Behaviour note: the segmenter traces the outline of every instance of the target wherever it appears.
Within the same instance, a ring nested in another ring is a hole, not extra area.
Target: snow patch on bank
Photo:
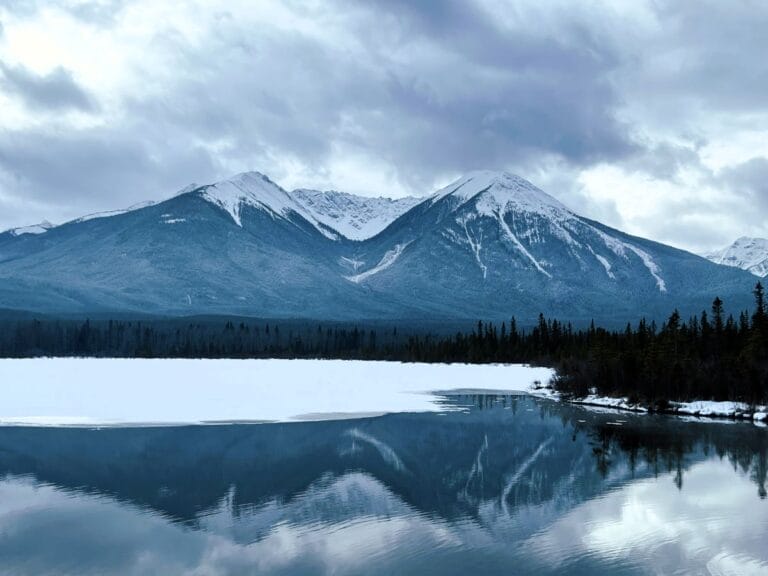
[[[410,364],[390,362],[323,360],[166,360],[61,358],[57,359],[0,359],[0,425],[125,426],[336,419],[397,412],[445,411],[444,392],[471,388],[490,392],[525,392],[533,381],[549,381],[553,370],[518,365]]]
[[[752,407],[745,403],[726,401],[711,401],[698,400],[689,402],[671,402],[668,414],[702,417],[730,418],[752,420],[757,423],[768,421],[768,407],[764,406]],[[532,395],[559,401],[563,400],[573,404],[645,413],[649,412],[648,408],[642,404],[630,402],[628,397],[610,397],[591,394],[581,398],[564,398],[550,383],[546,384],[535,382],[528,391]]]
[[[765,420],[767,407],[760,406],[753,410],[749,405],[745,403],[725,401],[718,402],[714,401],[693,401],[682,403],[672,403],[674,409],[679,413],[698,416],[723,417],[750,418],[759,421]]]

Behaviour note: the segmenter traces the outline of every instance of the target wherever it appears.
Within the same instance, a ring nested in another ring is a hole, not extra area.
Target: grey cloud
[[[378,125],[374,135],[385,138],[384,149],[404,151],[401,161],[431,153],[429,170],[460,170],[482,166],[494,167],[523,162],[538,154],[557,155],[580,165],[622,157],[635,149],[628,128],[613,115],[621,100],[606,78],[621,58],[610,42],[601,43],[586,33],[580,23],[564,14],[557,34],[542,34],[523,20],[504,28],[476,4],[451,0],[444,2],[370,2],[375,9],[359,17],[359,30],[369,49],[388,71],[388,90],[392,116],[403,120],[402,139],[386,142],[391,133]],[[411,48],[413,56],[404,67],[386,54],[394,48]],[[390,26],[376,26],[387,15],[396,15]],[[418,57],[425,46],[433,57]],[[415,134],[405,128],[415,126]],[[435,140],[446,147],[434,146]]]
[[[649,145],[641,151],[625,160],[623,164],[627,169],[652,175],[656,178],[673,182],[677,181],[681,171],[685,169],[695,169],[702,172],[708,177],[712,176],[711,171],[704,166],[699,153],[702,143],[688,146],[666,142]]]
[[[624,229],[625,223],[617,208],[615,201],[607,199],[599,200],[593,199],[578,181],[579,169],[561,161],[553,164],[543,165],[539,171],[526,176],[538,187],[554,196],[572,210],[580,215],[600,222],[618,229]]]
[[[718,194],[705,197],[667,197],[663,209],[647,215],[632,218],[626,225],[635,230],[642,230],[642,234],[658,241],[703,253],[730,244],[736,238],[744,235],[765,236],[768,226],[768,158],[756,157],[742,163],[726,167],[715,174],[704,166],[694,149],[676,146],[649,149],[646,155],[627,163],[628,168],[659,176],[673,182],[677,179],[679,169],[683,167],[698,169],[700,186],[717,189]]]
[[[563,69],[575,67],[583,72],[588,67],[598,71],[617,65],[621,62],[620,50],[607,35],[597,33],[599,27],[594,25],[594,14],[586,14],[576,9],[561,12],[557,17],[556,33],[532,26],[531,18],[535,17],[535,4],[522,2],[508,3],[504,10],[506,17],[502,23],[497,14],[486,9],[485,3],[450,0],[439,1],[421,0],[415,2],[407,0],[367,0],[360,2],[341,1],[347,10],[360,6],[367,7],[356,11],[363,28],[375,22],[379,26],[369,27],[365,38],[394,46],[399,42],[417,43],[427,38],[446,52],[459,54],[467,59],[504,70],[516,69],[540,70],[555,67]]]
[[[91,97],[76,83],[70,72],[61,67],[55,69],[46,75],[40,76],[21,66],[12,67],[0,62],[0,86],[12,93],[21,97],[27,106],[35,109],[52,110],[75,109],[87,112],[97,111],[98,107]]]
[[[700,102],[710,106],[741,112],[749,110],[765,111],[765,94],[768,89],[768,62],[764,56],[766,51],[766,38],[765,31],[768,27],[768,3],[744,0],[726,3],[710,0],[694,3],[665,0],[654,4],[664,31],[659,48],[680,57],[673,74],[659,76],[658,89],[685,95],[690,102]]]
[[[217,170],[208,152],[196,146],[173,140],[165,140],[162,128],[153,133],[151,126],[144,126],[145,139],[137,140],[131,131],[122,134],[115,131],[102,129],[61,134],[51,134],[43,130],[6,133],[0,139],[0,174],[5,174],[2,193],[8,197],[50,206],[57,211],[56,220],[61,221],[93,211],[122,208],[142,200],[166,197],[190,182],[209,182]]]
[[[219,18],[203,46],[188,46],[180,36],[158,39],[160,51],[176,54],[180,74],[171,99],[136,103],[137,108],[204,138],[230,141],[233,158],[243,157],[251,149],[255,159],[270,154],[295,158],[321,172],[332,154],[340,148],[364,154],[395,167],[402,180],[421,193],[436,175],[478,168],[530,169],[544,158],[559,157],[579,166],[626,157],[639,148],[630,136],[630,128],[613,115],[620,99],[605,77],[618,59],[612,46],[583,41],[583,35],[565,30],[561,38],[539,37],[526,26],[512,31],[497,28],[489,15],[466,3],[436,3],[434,20],[421,12],[423,5],[340,5],[351,13],[347,23],[361,46],[353,51],[300,34],[263,28],[257,36],[233,18]],[[395,55],[395,50],[410,52],[407,62]]]
[[[666,210],[662,213],[633,218],[631,223],[633,227],[642,229],[644,235],[660,242],[693,250],[699,254],[730,244],[737,237],[743,234],[734,229],[731,221],[723,221],[717,215],[738,213],[740,209],[729,198],[725,197],[714,201],[708,201],[689,199],[669,199],[665,206]],[[744,222],[748,221],[745,214]]]
[[[698,140],[703,136],[716,136],[741,129],[766,129],[765,94],[768,90],[768,60],[763,56],[766,52],[765,30],[768,26],[768,3],[743,0],[725,3],[714,0],[687,2],[660,0],[638,4],[649,9],[654,20],[651,24],[639,22],[637,28],[644,32],[636,34],[631,27],[617,27],[617,34],[623,34],[625,39],[623,64],[614,79],[617,90],[624,96],[633,115],[633,123],[639,128]],[[714,128],[710,135],[701,132]]]
[[[762,157],[754,157],[740,164],[724,168],[718,175],[716,181],[729,188],[742,197],[764,210],[768,210],[768,158]]]
[[[768,232],[768,158],[756,157],[745,162],[723,168],[716,175],[705,169],[700,170],[699,185],[717,192],[699,196],[667,197],[663,210],[658,210],[646,216],[633,218],[631,224],[652,239],[704,253],[730,244],[738,237],[746,235],[764,237]]]

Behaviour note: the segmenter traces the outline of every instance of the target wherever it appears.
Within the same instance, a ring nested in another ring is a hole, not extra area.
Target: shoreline
[[[593,394],[580,398],[565,398],[555,389],[550,385],[534,384],[529,391],[532,395],[577,405],[614,409],[628,412],[702,418],[741,421],[764,425],[768,422],[768,406],[757,406],[753,408],[745,403],[728,401],[695,400],[686,402],[670,402],[670,408],[662,410],[650,408],[640,403],[630,403],[627,397],[616,397],[600,396]]]

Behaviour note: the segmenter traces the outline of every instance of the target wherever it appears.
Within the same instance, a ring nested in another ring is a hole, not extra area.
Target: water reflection
[[[456,410],[440,414],[402,414],[356,420],[261,425],[88,430],[80,429],[0,428],[0,573],[143,574],[323,574],[420,574],[505,573],[652,574],[676,572],[722,574],[768,574],[768,501],[766,495],[768,432],[748,424],[689,422],[669,418],[596,412],[521,396],[468,395],[445,399]]]

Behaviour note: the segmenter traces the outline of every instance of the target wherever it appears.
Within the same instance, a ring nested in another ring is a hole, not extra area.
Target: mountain
[[[352,240],[363,240],[373,237],[387,227],[390,223],[422,201],[424,198],[409,197],[394,199],[381,197],[375,198],[363,197],[336,191],[322,191],[299,189],[292,192],[292,196],[317,220]]]
[[[768,277],[768,239],[759,238],[741,237],[732,244],[722,249],[705,255],[706,258],[718,264],[740,268],[746,270],[759,277]]]
[[[535,319],[539,312],[575,320],[594,318],[626,320],[645,315],[660,319],[677,306],[682,312],[698,313],[717,295],[738,309],[749,306],[754,277],[744,271],[717,265],[699,256],[626,234],[580,216],[522,178],[506,173],[474,172],[420,201],[366,201],[346,194],[305,191],[288,192],[263,175],[252,171],[215,184],[189,188],[165,201],[117,213],[79,219],[38,234],[0,235],[0,308],[58,313],[112,312],[170,314],[236,314],[264,317],[332,319],[500,319],[515,315],[521,319]],[[366,235],[390,222],[371,238]]]
[[[516,175],[485,171],[468,174],[418,205],[356,251],[354,259],[359,264],[348,279],[384,293],[411,294],[420,309],[444,315],[449,305],[456,310],[472,310],[478,315],[491,316],[499,310],[524,310],[529,314],[539,310],[565,317],[587,318],[593,316],[633,317],[642,314],[661,316],[676,307],[692,312],[709,307],[714,293],[744,306],[752,282],[746,275],[713,265],[692,254],[623,233],[575,214],[554,198]],[[435,294],[451,295],[447,298],[435,298]]]

